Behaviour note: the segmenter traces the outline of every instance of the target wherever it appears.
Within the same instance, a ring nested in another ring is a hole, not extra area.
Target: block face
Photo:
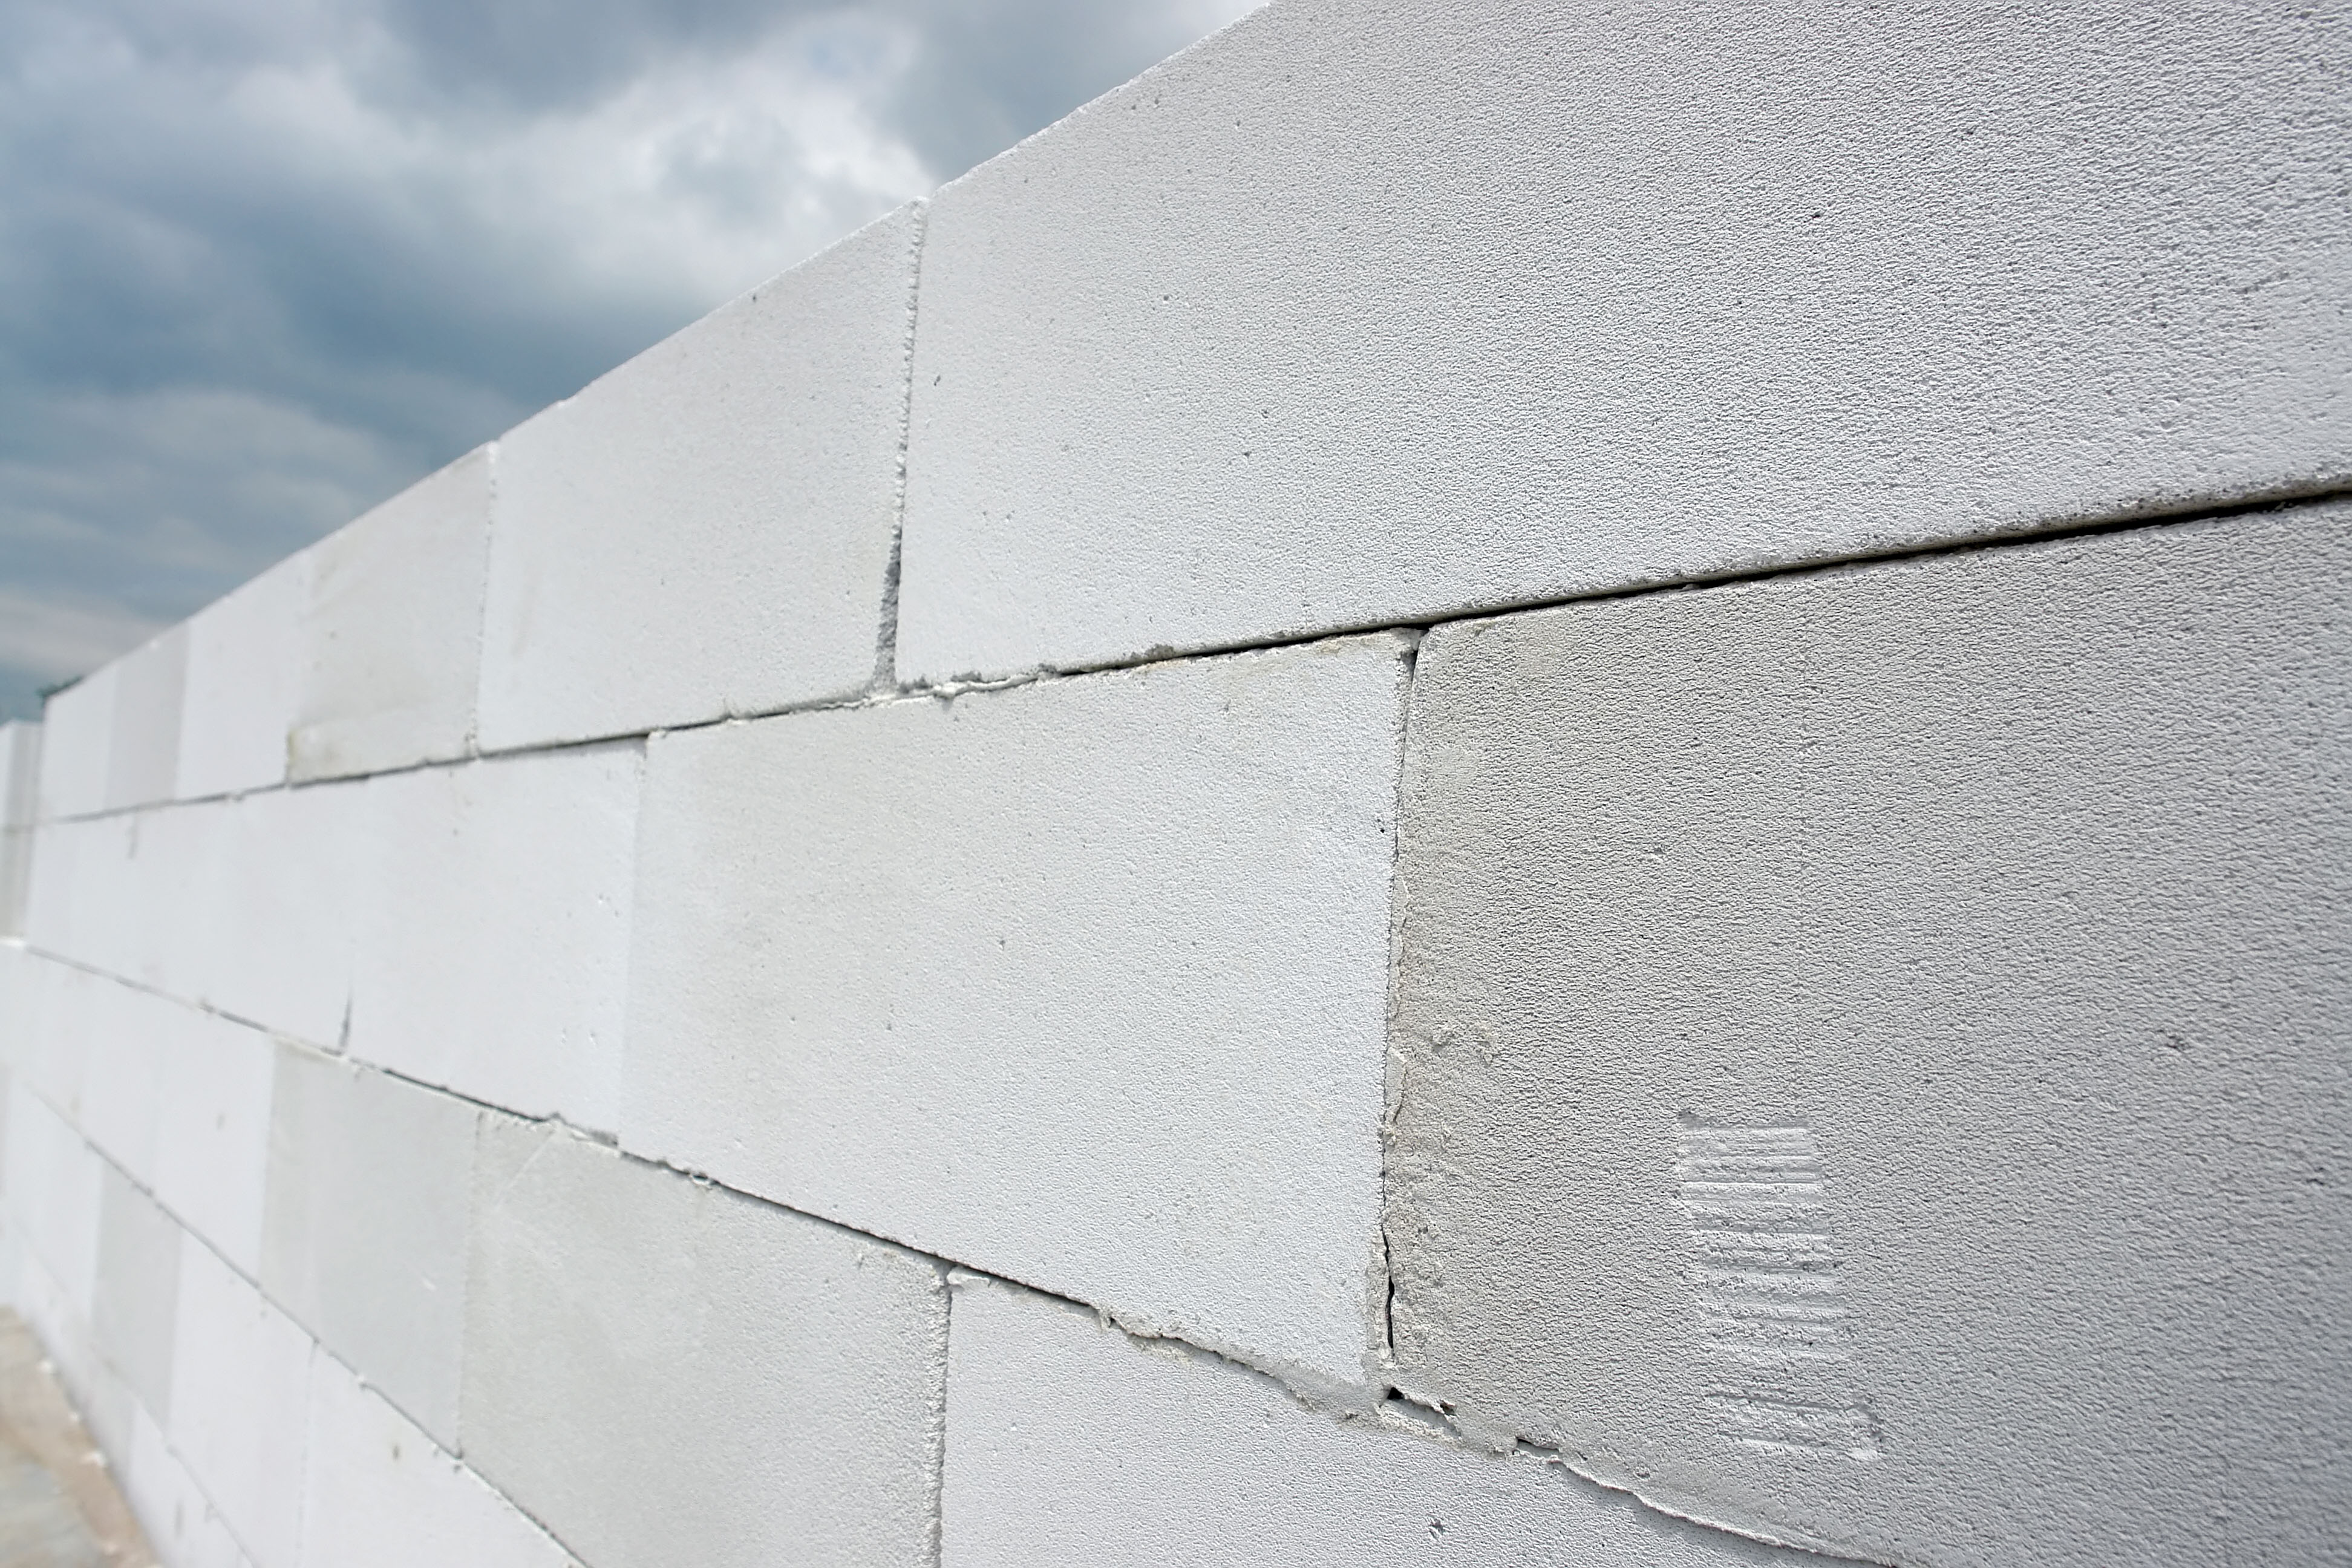
[[[183,1230],[164,1211],[112,1167],[103,1167],[99,1250],[91,1329],[98,1349],[144,1408],[159,1419],[168,1419]]]
[[[654,738],[642,831],[623,1144],[812,1213],[1107,1307],[1129,1321],[1351,1382],[1363,1377],[1371,1303],[1391,831],[1407,642],[1386,637]]]
[[[1173,1344],[1140,1344],[1082,1310],[989,1281],[959,1279],[951,1320],[941,1562],[948,1568],[1040,1564],[1141,1565],[1181,1562],[1419,1565],[1434,1560],[1693,1567],[1717,1564],[1815,1562],[1654,1513],[1552,1463],[1473,1449],[1386,1414],[1344,1419],[1307,1407],[1270,1378]]]
[[[2333,21],[2284,5],[2179,5],[2155,17],[2102,0],[1986,21],[1916,9],[1709,4],[1619,11],[1314,2],[1269,7],[942,190],[929,209],[910,430],[898,665],[916,677],[1066,668],[1911,546],[2060,520],[2343,481],[2352,405],[2338,197],[2345,37]],[[2114,70],[2117,29],[2128,29],[2133,69]]]
[[[277,791],[42,827],[27,912],[27,942],[44,951],[310,1042],[331,1045],[341,1037],[350,1000],[355,863],[366,847],[365,785],[354,784]]]
[[[690,1563],[723,1565],[791,1561],[893,1565],[929,1559],[946,1319],[945,1293],[934,1266],[892,1248],[639,1163],[571,1133],[485,1114],[467,1321],[462,1448],[470,1465],[596,1568]]]
[[[521,426],[501,440],[482,670],[481,741],[487,750],[635,732],[863,691],[874,679],[885,583],[894,550],[919,210],[901,210],[714,313]]]
[[[104,809],[108,792],[109,763],[113,738],[115,689],[119,666],[110,664],[48,699],[44,704],[43,743],[37,773],[37,815],[40,821],[94,814]]]
[[[2352,872],[2345,800],[2352,533],[2338,505],[1590,605],[1441,630],[1425,643],[1416,681],[1400,876],[1402,946],[1389,1220],[1399,1382],[1478,1420],[1573,1449],[1685,1506],[1881,1561],[2318,1561],[2344,1554],[2347,1444],[2345,1210],[2315,1172],[2342,1161],[2352,1084],[2340,1047],[2352,1001],[2336,940]]]
[[[127,1464],[117,1464],[125,1498],[160,1558],[173,1568],[250,1568],[249,1561],[221,1517],[195,1484],[168,1444],[160,1426],[142,1408],[132,1411],[133,1436]]]
[[[22,934],[33,843],[31,831],[37,808],[41,727],[37,723],[15,722],[0,725],[0,939]]]
[[[187,624],[186,679],[176,773],[176,795],[185,799],[272,787],[286,778],[288,744],[304,668],[303,617],[310,591],[310,556],[307,552],[278,563],[195,615]]]
[[[98,1266],[102,1162],[73,1128],[37,1094],[13,1083],[5,1106],[5,1167],[0,1167],[0,1186],[16,1231],[55,1286],[75,1319],[88,1321]]]
[[[371,781],[348,1037],[352,1056],[529,1116],[560,1115],[578,1126],[610,1131],[616,1121],[642,746],[630,743],[389,775]]]
[[[421,481],[312,548],[299,692],[289,745],[289,772],[297,781],[345,776],[462,756],[472,744],[492,481],[492,450],[485,447]]]
[[[259,1279],[264,1289],[327,1347],[446,1447],[456,1447],[476,1111],[460,1101],[309,1050],[281,1046],[278,1051]]]
[[[111,737],[108,752],[106,805],[109,810],[161,803],[173,797],[189,641],[184,624],[168,631],[117,661]]]
[[[304,1469],[308,1383],[313,1343],[302,1331],[192,1236],[183,1246],[170,1416],[163,1428],[171,1446],[256,1568],[293,1568],[298,1562]]]
[[[38,722],[11,721],[0,724],[0,828],[12,830],[29,827],[36,822],[42,728]]]
[[[463,1563],[471,1568],[577,1568],[554,1542],[332,1358],[320,1354],[311,1363],[301,1554],[303,1568],[405,1568],[417,1563]]]
[[[186,1226],[248,1276],[258,1271],[264,1215],[276,1048],[266,1034],[194,1009],[173,1007],[155,1051],[156,1110],[153,1194]]]

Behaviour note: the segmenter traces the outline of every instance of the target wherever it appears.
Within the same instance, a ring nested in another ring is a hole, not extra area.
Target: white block
[[[15,1020],[5,1039],[8,1066],[20,1087],[37,1093],[66,1121],[82,1127],[86,1138],[84,1088],[90,1073],[100,1012],[90,996],[109,982],[18,947],[11,949],[14,961],[7,965],[6,1000]],[[138,1095],[140,1085],[120,1086],[125,1099]],[[109,1124],[110,1138],[119,1130]]]
[[[269,1152],[268,1189],[259,1279],[265,1289],[326,1347],[449,1448],[456,1446],[476,1111],[467,1104],[342,1061],[290,1047],[278,1048]]]
[[[189,638],[185,625],[175,626],[117,661],[112,721],[113,732],[108,753],[106,807],[111,810],[158,803],[171,799],[174,792]]]
[[[313,1343],[301,1330],[193,1236],[183,1246],[170,1415],[164,1431],[189,1474],[219,1512],[256,1568],[293,1568],[298,1562],[307,1426],[307,1384]]]
[[[166,1207],[247,1275],[257,1273],[264,1214],[275,1047],[267,1036],[243,1025],[190,1009],[177,1009],[156,1049],[157,1102],[154,1194]]]
[[[1738,1563],[1815,1562],[1662,1515],[1542,1459],[1472,1448],[1437,1435],[1408,1415],[1334,1415],[1307,1407],[1270,1378],[1171,1343],[1139,1343],[1081,1309],[970,1276],[958,1279],[950,1338],[941,1562],[945,1568],[1114,1568],[1189,1562],[1279,1564],[1571,1563],[1597,1568],[1704,1568]]]
[[[627,733],[859,692],[874,680],[886,584],[895,545],[919,210],[897,212],[708,317],[501,438],[482,671],[480,742],[485,749]]]
[[[1270,6],[940,192],[928,216],[910,434],[898,663],[919,678],[1074,666],[1457,612],[2346,481],[2352,435],[2342,90],[2352,47],[2328,13],[2284,5],[2141,5],[2090,0],[1985,16],[1920,7],[1438,5],[1307,0]]]
[[[19,721],[0,725],[0,939],[22,933],[33,846],[31,828],[37,813],[41,725]]]
[[[352,867],[365,845],[364,785],[353,784],[271,792],[42,827],[27,917],[27,941],[37,948],[299,1038],[331,1046],[341,1037],[350,996],[350,925],[355,896]]]
[[[174,1220],[116,1169],[102,1167],[100,1233],[90,1326],[96,1348],[143,1408],[160,1420],[169,1415],[183,1229]],[[126,1450],[110,1444],[119,1461]]]
[[[490,502],[492,453],[484,447],[425,479],[311,548],[304,655],[289,752],[289,774],[298,781],[357,774],[462,755],[471,747]]]
[[[69,1106],[85,1137],[135,1182],[152,1190],[154,1184],[157,1129],[165,1087],[160,1067],[161,1052],[184,1026],[184,1006],[117,981],[41,959],[48,1004],[42,1017],[53,1079],[63,1078],[62,1064],[78,1060],[79,1070],[72,1075]]]
[[[180,730],[175,795],[185,799],[269,787],[285,781],[288,746],[304,663],[302,619],[310,589],[310,554],[305,552],[280,563],[195,615],[188,623],[185,696]]]
[[[1129,1319],[1328,1377],[1361,1380],[1373,1313],[1391,827],[1407,647],[1403,638],[1379,637],[657,737],[650,744],[622,1133],[625,1146],[843,1223],[1108,1307]]]
[[[37,794],[37,816],[42,821],[96,813],[105,809],[110,757],[113,736],[113,712],[118,666],[110,664],[47,699],[44,705],[43,735]]]
[[[250,1568],[250,1563],[225,1522],[169,1447],[156,1421],[141,1409],[133,1414],[133,1441],[128,1463],[121,1466],[119,1476],[126,1500],[165,1568]]]
[[[307,1568],[415,1568],[422,1564],[463,1564],[467,1568],[576,1568],[572,1559],[545,1533],[331,1356],[320,1354],[311,1363],[300,1563]]]
[[[576,1125],[608,1130],[615,1126],[642,747],[632,743],[405,773],[369,782],[369,827],[351,1000],[349,1047],[354,1057],[530,1116],[561,1115]]]
[[[102,1161],[57,1111],[23,1084],[14,1083],[5,1109],[5,1165],[0,1165],[0,1187],[15,1228],[61,1292],[75,1316],[86,1323],[90,1309],[97,1268]]]
[[[31,826],[36,819],[42,731],[41,723],[17,721],[0,724],[0,828],[14,829]]]
[[[2352,1477],[2352,1226],[2338,1172],[2352,1163],[2352,975],[2344,940],[2352,898],[2352,505],[2338,502],[1605,603],[1439,629],[1422,647],[1406,777],[1390,1175],[1395,1379],[1465,1421],[1571,1450],[1676,1506],[1875,1563],[2315,1563],[2346,1556]]]
[[[461,1448],[468,1463],[596,1568],[807,1562],[853,1568],[929,1560],[946,1323],[946,1293],[934,1266],[887,1247],[624,1157],[567,1131],[485,1116],[468,1309]]]

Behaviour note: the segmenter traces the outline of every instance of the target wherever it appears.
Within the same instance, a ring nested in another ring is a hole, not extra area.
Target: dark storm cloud
[[[33,711],[35,689],[90,667],[770,273],[1025,135],[1244,9],[1250,1],[879,0],[852,6],[731,0],[0,0],[0,714]]]

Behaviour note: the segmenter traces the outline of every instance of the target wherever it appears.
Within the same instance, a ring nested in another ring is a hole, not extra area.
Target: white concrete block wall
[[[191,799],[276,786],[287,777],[288,742],[304,667],[303,626],[314,552],[306,552],[283,562],[190,618],[174,792],[177,798]]]
[[[0,725],[0,939],[21,935],[30,869],[33,826],[37,811],[41,729],[38,724],[15,721]]]
[[[1332,1565],[1554,1563],[1650,1568],[1819,1561],[1805,1553],[1775,1551],[1656,1513],[1536,1455],[1492,1452],[1444,1432],[1423,1413],[1318,1410],[1265,1375],[1176,1342],[1136,1341],[1082,1308],[983,1279],[959,1279],[949,1379],[944,1564],[956,1568],[1051,1563],[1114,1565],[1203,1562]]]
[[[730,1565],[793,1560],[876,1565],[922,1561],[933,1542],[947,1307],[944,1278],[932,1261],[628,1158],[565,1130],[486,1118],[477,1178],[461,1436],[467,1459],[591,1563],[632,1568],[681,1562]]]
[[[173,798],[175,788],[189,644],[189,627],[184,624],[166,631],[116,663],[104,805],[110,810],[155,804]]]
[[[642,744],[627,742],[385,775],[368,782],[348,903],[354,910],[346,1041],[355,1058],[530,1116],[560,1115],[573,1124],[609,1131],[616,1125]]]
[[[464,755],[472,745],[495,453],[483,447],[393,499],[311,549],[294,721],[288,740],[289,771],[296,780],[347,776]]]
[[[2352,479],[2352,322],[2343,312],[2341,21],[2295,5],[2067,3],[1990,16],[1856,5],[1426,5],[1412,0],[1292,0],[1269,6],[940,191],[929,208],[915,366],[898,653],[903,672],[931,679],[1087,666],[1920,545],[2265,492],[2321,490]]]
[[[0,920],[0,1288],[43,1337],[167,1562],[277,1568],[358,1563],[1786,1563],[1792,1544],[1902,1565],[2347,1560],[2352,1425],[2346,1079],[2347,436],[2347,29],[2307,7],[2080,4],[1972,21],[1864,6],[1436,7],[1277,0],[1262,13],[632,361],[0,731],[23,920]]]
[[[1360,1382],[1375,1335],[1381,1053],[1394,794],[1410,640],[1385,636],[933,700],[924,699],[657,737],[651,747],[632,982],[623,1145],[803,1209],[1108,1307],[1131,1321],[1232,1347],[1314,1377]]]
[[[286,1046],[278,1054],[269,1147],[267,1209],[258,1278],[265,1289],[331,1352],[446,1448],[456,1447],[477,1110],[468,1103],[303,1048]]]
[[[621,734],[855,695],[874,682],[882,612],[894,561],[919,208],[903,209],[730,304],[521,426],[500,442],[481,683],[481,742],[487,750]]]

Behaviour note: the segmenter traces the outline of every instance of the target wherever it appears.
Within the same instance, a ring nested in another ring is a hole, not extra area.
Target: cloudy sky
[[[38,689],[85,671],[727,299],[997,152],[1257,4],[1257,0],[891,0],[830,5],[796,0],[0,0],[0,717],[35,714]]]

